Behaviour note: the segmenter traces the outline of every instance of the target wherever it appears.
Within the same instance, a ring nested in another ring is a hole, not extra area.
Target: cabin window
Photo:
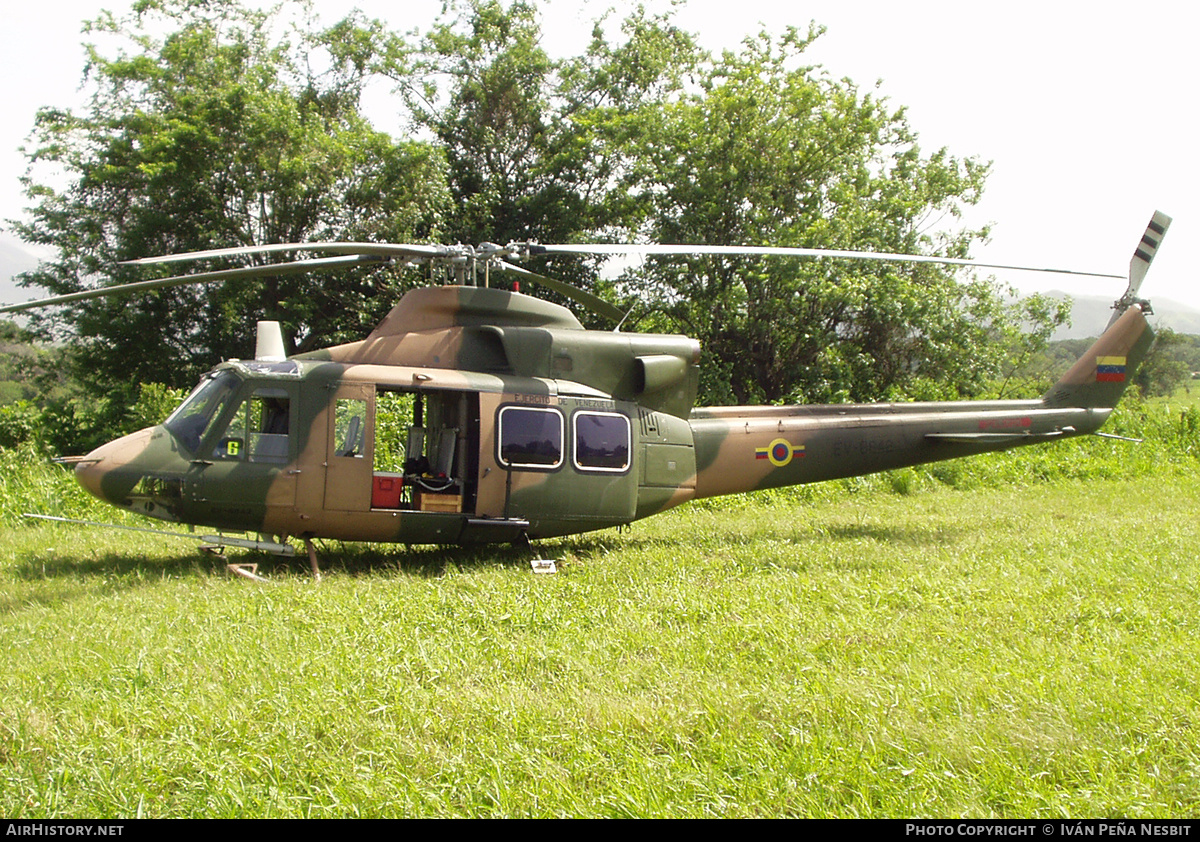
[[[290,425],[290,402],[286,390],[277,388],[260,388],[240,406],[215,447],[214,458],[281,464],[288,462],[288,436]]]
[[[574,433],[574,464],[579,470],[621,472],[628,470],[631,446],[631,431],[629,419],[623,415],[616,413],[581,411],[573,415]]]
[[[499,461],[504,467],[552,469],[562,464],[564,428],[563,415],[554,409],[532,408],[507,406],[500,409],[498,425]]]
[[[360,399],[338,399],[335,408],[335,454],[340,457],[361,458],[365,452],[365,447],[367,412],[367,401]]]

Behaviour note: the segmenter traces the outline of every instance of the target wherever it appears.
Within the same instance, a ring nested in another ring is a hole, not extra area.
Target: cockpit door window
[[[250,397],[243,402],[218,440],[214,449],[213,458],[273,464],[283,464],[289,461],[289,440],[291,405],[287,391],[283,389],[265,387],[256,389]]]

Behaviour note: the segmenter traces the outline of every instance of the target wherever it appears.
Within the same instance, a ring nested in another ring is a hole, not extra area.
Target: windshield
[[[163,424],[177,438],[182,446],[190,451],[195,452],[212,422],[219,414],[240,382],[232,372],[223,371],[204,380]]]

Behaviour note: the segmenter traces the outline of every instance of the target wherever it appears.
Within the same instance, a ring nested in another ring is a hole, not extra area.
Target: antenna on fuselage
[[[286,360],[286,351],[280,323],[276,321],[257,321],[257,327],[255,360],[262,362],[281,362]]]

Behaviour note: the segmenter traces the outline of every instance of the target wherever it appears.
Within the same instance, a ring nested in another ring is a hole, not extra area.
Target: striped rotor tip
[[[1152,262],[1161,241],[1171,223],[1172,218],[1157,210],[1153,216],[1134,254],[1134,259],[1144,261],[1147,265]]]

